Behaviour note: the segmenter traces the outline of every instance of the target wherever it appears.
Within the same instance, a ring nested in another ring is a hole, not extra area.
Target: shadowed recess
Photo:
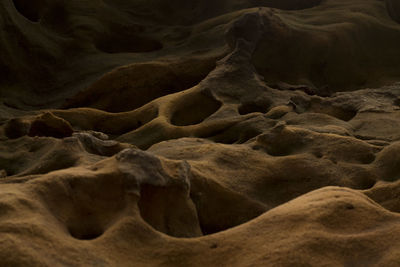
[[[13,0],[14,5],[18,12],[27,19],[31,21],[32,22],[38,22],[40,19],[40,8],[42,8],[44,0]]]
[[[73,237],[80,240],[91,240],[95,239],[99,237],[103,234],[103,229],[98,225],[94,222],[90,222],[90,218],[85,218],[81,223],[83,224],[81,225],[73,225],[68,227],[68,230],[72,237]]]
[[[200,123],[209,117],[219,109],[223,104],[212,97],[199,93],[201,94],[193,94],[189,95],[176,104],[175,110],[172,114],[171,123],[177,126],[183,126],[199,124]]]

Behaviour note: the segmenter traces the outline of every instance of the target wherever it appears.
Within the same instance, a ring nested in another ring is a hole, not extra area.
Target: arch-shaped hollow
[[[199,94],[192,94],[182,98],[177,104],[177,108],[173,113],[171,119],[171,124],[178,126],[182,126],[195,125],[200,123],[209,117],[217,111],[222,105],[222,103],[210,96],[201,93]]]
[[[97,238],[101,236],[104,232],[104,230],[97,224],[93,222],[89,221],[81,225],[72,225],[68,227],[68,230],[72,237],[73,237],[80,240],[92,240]]]
[[[32,22],[38,22],[40,19],[40,8],[44,1],[40,0],[13,0],[13,3],[17,11],[23,16],[27,19]]]

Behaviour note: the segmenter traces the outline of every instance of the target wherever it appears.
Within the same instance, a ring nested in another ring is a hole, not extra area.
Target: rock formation
[[[400,266],[400,45],[399,2],[395,0],[231,0],[212,1],[153,0],[3,0],[0,7],[0,266]]]

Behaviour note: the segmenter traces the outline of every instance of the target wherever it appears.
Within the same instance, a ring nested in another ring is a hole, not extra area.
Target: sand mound
[[[398,266],[400,261],[398,242],[400,235],[400,83],[400,31],[398,2],[390,0],[274,0],[172,1],[150,0],[116,1],[8,0],[0,3],[0,190],[0,266],[373,266]]]

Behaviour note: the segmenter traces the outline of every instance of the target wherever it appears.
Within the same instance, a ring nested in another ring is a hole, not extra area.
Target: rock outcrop
[[[5,0],[0,3],[0,165],[0,266],[398,266],[400,261],[400,82],[400,43],[399,2],[392,0],[262,0],[184,1],[34,0]]]

